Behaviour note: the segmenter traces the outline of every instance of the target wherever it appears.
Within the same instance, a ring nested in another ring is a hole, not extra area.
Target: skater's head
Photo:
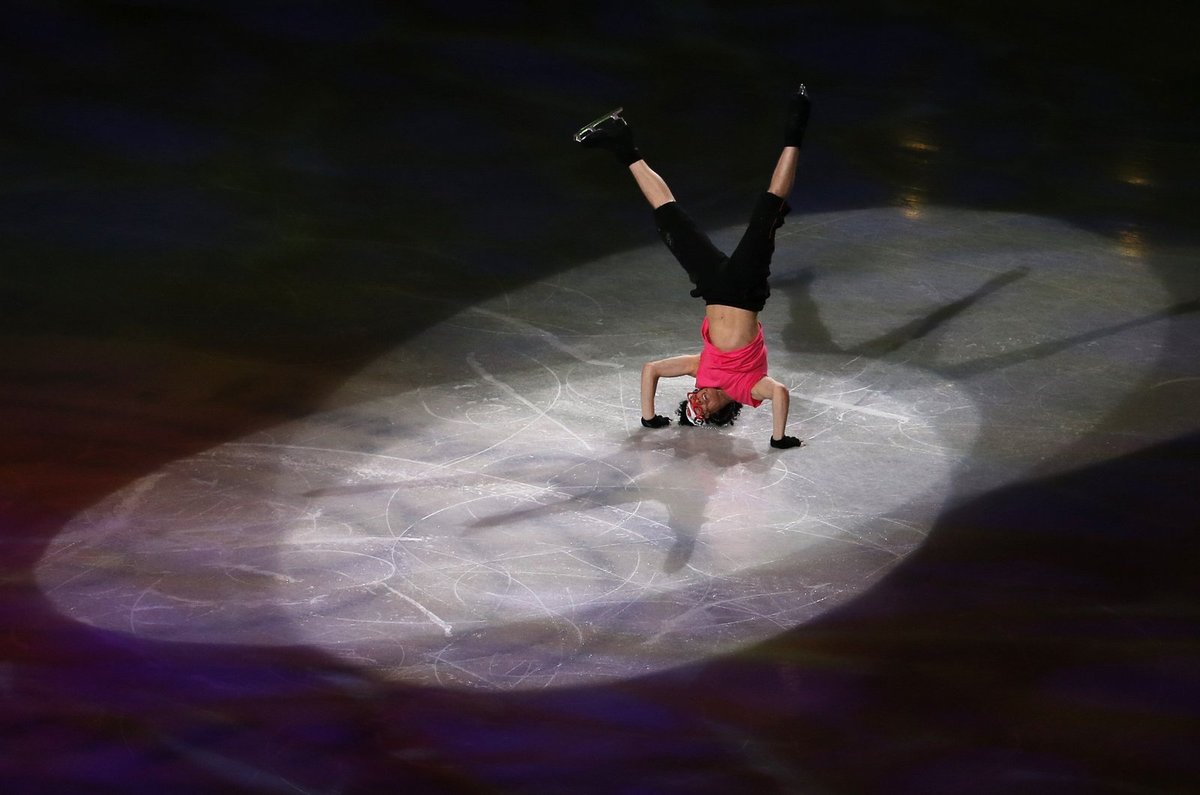
[[[740,412],[742,406],[721,389],[713,387],[703,387],[689,392],[685,400],[680,402],[677,413],[681,425],[704,426],[723,426],[733,424]]]

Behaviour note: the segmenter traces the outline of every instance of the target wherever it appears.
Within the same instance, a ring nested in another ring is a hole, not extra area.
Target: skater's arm
[[[752,396],[759,400],[769,400],[772,404],[773,431],[771,439],[771,447],[782,448],[799,446],[801,442],[795,437],[790,437],[785,434],[790,404],[790,393],[787,387],[781,383],[768,376],[764,376],[752,389]]]
[[[642,419],[649,422],[655,418],[655,397],[659,378],[689,375],[694,376],[699,364],[700,355],[683,355],[646,363],[642,368],[641,381],[641,401]]]

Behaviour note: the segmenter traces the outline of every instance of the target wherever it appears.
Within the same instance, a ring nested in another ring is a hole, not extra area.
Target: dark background
[[[1032,480],[953,507],[938,519],[927,544],[862,599],[742,654],[612,686],[527,694],[441,692],[388,683],[313,650],[164,645],[95,630],[60,617],[37,589],[32,572],[53,534],[78,511],[170,461],[315,410],[346,377],[430,324],[487,296],[652,240],[653,226],[626,174],[570,141],[579,125],[619,104],[635,122],[642,150],[705,226],[736,223],[777,155],[784,98],[803,80],[815,100],[794,206],[801,212],[896,206],[915,194],[925,203],[1045,214],[1157,253],[1147,264],[1178,303],[1200,296],[1195,260],[1199,114],[1195,25],[1179,3],[721,3],[45,2],[14,0],[0,12],[0,557],[0,786],[7,792],[571,792],[1189,793],[1200,785],[1200,655],[1197,574],[1200,436],[1184,434],[1098,466]],[[1197,429],[1195,405],[1166,389],[1124,408]],[[1168,334],[1163,371],[1176,373],[1197,355]],[[938,143],[931,151],[903,146],[914,138]]]

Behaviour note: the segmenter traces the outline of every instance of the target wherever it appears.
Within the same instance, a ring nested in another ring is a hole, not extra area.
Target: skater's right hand
[[[656,415],[651,419],[642,418],[641,423],[643,427],[657,429],[670,425],[671,421],[668,417],[660,415]]]

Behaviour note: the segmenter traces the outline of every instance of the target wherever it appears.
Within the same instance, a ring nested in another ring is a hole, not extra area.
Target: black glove
[[[671,421],[668,417],[660,415],[655,415],[653,418],[648,420],[644,418],[641,419],[642,427],[655,429],[669,426]]]
[[[785,449],[802,446],[803,442],[799,439],[795,437],[784,435],[781,439],[777,440],[772,437],[770,440],[770,447],[778,449]]]

